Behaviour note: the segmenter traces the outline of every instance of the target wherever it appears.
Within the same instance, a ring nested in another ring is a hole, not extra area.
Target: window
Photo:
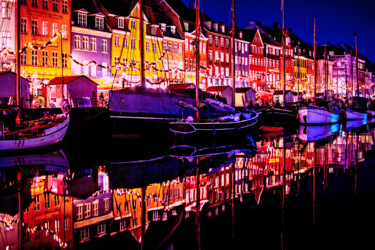
[[[217,37],[215,37],[215,46],[218,46],[219,44],[219,38]]]
[[[58,0],[53,0],[53,11],[58,11]]]
[[[87,25],[87,15],[82,13],[78,13],[78,25],[83,26],[81,27],[86,27]]]
[[[82,46],[83,50],[88,50],[89,48],[89,41],[88,37],[84,36],[83,35]]]
[[[123,42],[123,46],[124,48],[128,48],[128,39],[125,37],[124,36]]]
[[[1,12],[2,18],[9,19],[10,17],[10,3],[3,1],[1,4],[2,10],[1,8]]]
[[[107,53],[108,51],[108,45],[107,40],[103,39],[102,42],[102,51],[103,53]]]
[[[104,198],[104,211],[109,211],[109,198]]]
[[[220,38],[220,45],[223,49],[224,45],[224,38]]]
[[[10,46],[10,42],[11,36],[10,32],[2,32],[2,48],[9,48]]]
[[[118,35],[115,35],[115,39],[114,43],[115,41],[115,46],[118,47],[120,46],[119,42],[120,44],[120,39]]]
[[[102,71],[102,77],[107,77],[108,72],[106,66],[107,68],[107,63],[103,63],[102,66],[103,66]],[[105,205],[105,201],[104,199],[104,203]]]
[[[67,39],[68,37],[67,25],[62,25],[62,32],[61,36],[62,34],[62,39]]]
[[[34,209],[35,211],[39,211],[40,209],[40,195],[35,195],[34,200]]]
[[[82,220],[83,218],[83,205],[77,205],[77,220]]]
[[[20,23],[20,32],[24,34],[28,33],[27,32],[27,19],[25,18],[21,18]]]
[[[80,230],[80,240],[83,241],[89,239],[90,235],[89,234],[89,227],[87,227]]]
[[[25,51],[21,53],[20,58],[21,62],[21,65],[27,65],[27,56],[26,51]]]
[[[97,229],[98,235],[105,234],[106,232],[106,223],[104,222],[102,223],[100,223],[97,227]]]
[[[62,12],[64,13],[68,13],[68,0],[63,0],[62,3]]]
[[[136,49],[136,47],[135,38],[132,38],[131,41],[131,49]]]
[[[124,18],[120,17],[119,19],[118,17],[118,27],[120,28],[124,28]]]
[[[122,232],[126,230],[126,220],[122,220],[121,222],[120,220],[120,223],[119,228],[120,226],[119,230],[120,228],[120,232]]]
[[[100,29],[98,30],[103,30],[104,28],[104,18],[100,17],[96,17],[95,20],[95,28]]]
[[[225,46],[228,50],[229,47],[229,43],[230,45],[229,39],[226,39],[225,42]]]
[[[85,206],[85,218],[87,218],[91,216],[91,204],[90,203],[86,203]]]
[[[93,202],[93,210],[92,208],[93,212],[93,216],[98,216],[99,214],[98,206],[99,202],[98,200],[97,200]]]
[[[156,27],[157,26],[153,25],[151,27],[151,33],[152,35],[156,35]]]
[[[44,36],[48,36],[48,22],[43,21],[42,26],[42,35]]]
[[[179,54],[182,54],[182,44],[179,44]]]
[[[189,60],[187,59],[185,59],[185,70],[188,70],[189,68]]]
[[[167,49],[167,42],[165,41],[163,41],[163,46],[162,44],[163,48],[163,51],[166,51]]]
[[[38,7],[38,0],[32,0],[32,7]]]
[[[21,5],[27,5],[27,0],[21,0]]]
[[[150,51],[150,42],[148,41],[146,41],[146,51]]]
[[[62,56],[62,64],[63,68],[68,68],[68,57],[67,53],[63,53]]]
[[[136,29],[136,23],[133,19],[131,22],[131,29]]]
[[[153,42],[152,45],[154,54],[155,53],[157,52],[157,46],[156,42]]]
[[[56,52],[52,52],[52,66],[54,67],[58,67],[58,53]],[[60,201],[58,196],[55,196],[55,206],[59,206],[60,205]]]
[[[133,209],[137,209],[137,200],[132,200],[132,203]]]
[[[38,66],[38,53],[37,53],[38,51],[33,49],[32,52],[32,65],[34,66]]]
[[[36,20],[32,20],[32,34],[34,35],[38,35],[38,21]]]
[[[77,35],[75,35],[74,38],[74,45],[76,49],[80,49],[81,47],[81,36]]]
[[[48,0],[43,0],[43,7],[41,8],[45,9],[48,9]]]
[[[96,38],[91,38],[91,51],[97,51],[97,42]]]
[[[212,50],[207,51],[209,52],[208,55],[209,62],[210,61],[214,60],[213,59],[213,55]]]
[[[42,51],[42,66],[48,66],[48,51]],[[49,202],[49,195],[48,197],[48,204]],[[50,206],[49,204],[48,207]],[[45,201],[46,203],[46,200]]]
[[[52,35],[53,37],[57,35],[56,34],[58,33],[58,24],[57,23],[53,23],[52,26]]]
[[[61,225],[60,220],[56,219],[55,222],[55,231],[56,233],[60,232]]]

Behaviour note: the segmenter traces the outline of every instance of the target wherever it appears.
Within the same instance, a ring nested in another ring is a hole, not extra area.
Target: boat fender
[[[186,120],[187,123],[191,123],[194,122],[194,118],[192,116],[188,116]]]

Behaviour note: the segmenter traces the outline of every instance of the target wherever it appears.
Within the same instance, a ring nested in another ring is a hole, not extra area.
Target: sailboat
[[[366,98],[363,98],[359,97],[359,80],[358,63],[358,59],[357,40],[357,36],[355,32],[354,37],[355,35],[356,56],[356,72],[357,90],[356,97],[352,97],[352,108],[350,109],[346,109],[344,114],[344,118],[347,120],[366,120],[368,115],[367,110],[368,110]],[[352,77],[352,86],[353,84],[353,74]],[[352,56],[350,55],[351,60],[352,60]],[[352,74],[352,69],[351,72]]]
[[[15,150],[30,149],[53,145],[62,141],[67,131],[70,122],[69,107],[67,101],[61,103],[62,109],[65,113],[50,117],[46,117],[36,120],[21,122],[22,113],[21,96],[21,86],[20,49],[20,1],[16,1],[17,6],[16,21],[16,59],[16,86],[15,90],[16,94],[17,110],[16,125],[12,124],[6,124],[3,121],[0,130],[0,151],[10,151]]]
[[[314,92],[314,97],[315,105],[310,105],[306,107],[299,108],[298,115],[299,123],[305,125],[309,125],[328,124],[337,123],[339,120],[339,111],[337,105],[332,101],[318,101],[316,97],[316,88],[317,70],[315,70],[315,74],[314,79],[315,83]],[[316,21],[314,18],[314,68],[317,69],[316,65]]]
[[[210,136],[238,133],[254,127],[258,120],[258,113],[253,110],[244,112],[236,111],[234,107],[235,101],[234,94],[235,96],[235,72],[234,67],[236,66],[232,62],[232,83],[233,99],[232,97],[233,106],[210,99],[204,100],[205,104],[201,109],[200,104],[199,94],[200,56],[199,49],[200,29],[200,0],[198,2],[196,9],[196,39],[195,43],[196,63],[195,104],[193,108],[196,112],[195,117],[190,116],[185,119],[170,123],[170,131],[177,135],[187,135]],[[234,1],[232,1],[232,59],[234,63],[235,52],[235,30],[234,7]],[[213,117],[204,114],[212,108],[215,110],[220,111],[224,115],[218,115]],[[203,109],[209,107],[206,111]]]

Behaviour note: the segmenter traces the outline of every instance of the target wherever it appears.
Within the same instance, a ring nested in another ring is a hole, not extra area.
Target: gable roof
[[[49,81],[48,85],[56,85],[67,84],[80,78],[85,78],[97,85],[99,85],[98,84],[86,76],[84,75],[78,75],[74,76],[64,76],[62,80],[62,77],[56,77]]]

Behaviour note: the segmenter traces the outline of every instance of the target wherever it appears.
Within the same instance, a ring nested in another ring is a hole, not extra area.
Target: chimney
[[[276,30],[280,28],[279,22],[273,22],[273,29]]]

